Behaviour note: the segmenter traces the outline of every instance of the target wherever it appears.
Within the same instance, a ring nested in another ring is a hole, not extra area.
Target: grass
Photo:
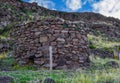
[[[0,4],[0,8],[8,8],[6,9],[14,10],[15,8],[13,5],[9,4]]]
[[[90,69],[86,69],[78,71],[70,70],[72,71],[55,70],[51,72],[48,70],[39,70],[35,71],[35,67],[33,66],[28,65],[26,66],[21,66],[15,63],[14,57],[10,56],[8,58],[7,53],[4,53],[0,55],[0,67],[4,67],[13,71],[0,71],[0,76],[9,76],[14,78],[14,79],[13,83],[35,83],[35,81],[39,81],[41,83],[43,82],[45,78],[50,78],[54,79],[56,83],[120,83],[120,68],[116,69],[106,67],[105,69],[104,65],[108,62],[111,61],[115,61],[119,63],[120,65],[120,61],[115,60],[111,59],[102,59],[98,57],[95,59],[91,57],[90,57],[92,62],[96,64],[92,64]],[[115,42],[109,41],[105,38],[103,38],[100,36],[98,36],[88,35],[89,41],[92,42],[92,46],[91,44],[90,48],[104,48],[105,50],[109,50],[109,48],[114,48],[116,46],[120,46],[120,42]],[[28,21],[35,19],[31,11],[27,11],[26,9],[23,9],[23,13],[25,13],[25,16],[18,17],[24,22],[25,21],[26,21],[24,18],[27,14],[28,18],[27,21]],[[1,39],[5,39],[9,33],[10,29],[18,23],[16,22],[17,23],[12,23],[7,25],[5,28],[5,32],[0,35],[3,38]],[[11,6],[13,5],[4,4],[2,5],[1,3],[0,7],[3,8],[7,8],[11,10],[15,10],[15,7]],[[53,16],[41,16],[40,19],[44,19],[50,17],[55,17]],[[15,11],[17,12],[13,12],[13,14],[18,14],[19,16],[19,12]],[[64,28],[67,28],[68,26],[63,24]],[[79,27],[76,29],[79,30]],[[12,65],[14,66],[11,66]]]
[[[101,59],[103,58],[98,57],[94,58],[91,56],[90,55],[90,60],[95,63],[105,64],[106,63],[112,61],[118,62],[120,65],[120,61],[118,60],[113,59],[109,58]]]
[[[0,71],[0,76],[9,76],[13,78],[15,78],[14,79],[13,83],[35,83],[35,81],[40,81],[38,82],[43,83],[44,79],[47,78],[52,78],[57,83],[120,83],[120,68],[115,69],[113,68],[104,66],[107,62],[114,61],[118,62],[120,67],[120,61],[112,59],[107,58],[103,59],[98,57],[96,57],[96,59],[92,57],[90,57],[91,61],[95,64],[91,64],[91,67],[88,69],[73,71],[75,70],[65,70],[67,71],[59,70],[55,70],[51,72],[48,70],[36,70],[35,66],[34,65],[32,66],[29,65],[25,66],[21,66],[15,63],[14,57],[10,56],[8,58],[7,53],[4,53],[0,55],[0,61],[2,61],[2,63],[0,63],[0,66],[6,68],[13,71],[9,71],[3,72],[5,71]],[[105,38],[104,40],[100,37],[93,36],[89,35],[89,41],[90,41],[95,44],[93,48],[106,48],[108,50],[107,48],[113,47],[120,44],[118,43],[120,42],[115,42],[107,41]],[[14,66],[11,66],[12,65]]]
[[[107,66],[106,63],[113,61],[117,63],[118,63],[118,64],[120,68],[120,61],[119,60],[107,58],[103,59],[99,57],[93,58],[91,55],[90,58],[91,62],[92,60],[91,68],[90,68],[92,72],[95,72],[97,70],[102,70],[108,72],[109,70],[110,68],[110,70],[113,69],[111,66]],[[119,69],[119,71],[120,71],[120,70]]]
[[[1,65],[6,65],[8,68],[10,64],[14,64],[14,66],[10,68],[14,71],[9,71],[3,72],[5,71],[0,71],[0,76],[9,76],[13,78],[14,78],[14,79],[13,83],[35,83],[35,81],[40,81],[38,82],[43,83],[44,79],[46,78],[50,78],[54,79],[56,83],[120,83],[120,68],[115,69],[111,68],[107,68],[107,70],[103,65],[110,61],[115,61],[119,63],[120,65],[120,61],[112,59],[107,59],[109,58],[104,59],[97,57],[96,58],[96,59],[92,57],[90,57],[91,61],[95,63],[96,64],[91,65],[91,68],[89,69],[79,70],[73,71],[75,70],[65,70],[67,71],[59,70],[54,70],[51,72],[48,70],[36,70],[35,72],[34,67],[35,66],[21,66],[17,64],[16,65],[14,59],[11,55],[11,57],[5,57],[1,59],[2,61],[2,63],[0,65],[3,64]]]
[[[31,65],[21,66],[16,63],[13,56],[8,56],[7,57],[8,53],[3,53],[1,54],[0,55],[0,59],[1,63],[0,61],[0,67],[4,67],[5,69],[14,71],[15,70],[35,70],[34,64],[32,67]]]
[[[91,44],[90,45],[91,50],[92,49],[97,48],[107,50],[109,51],[112,47],[113,49],[117,46],[119,46],[120,48],[120,42],[112,41],[108,41],[108,39],[106,38],[104,38],[100,36],[96,36],[88,34],[88,38],[89,42],[93,43]]]
[[[113,72],[111,73],[107,73],[104,71],[100,72],[96,71],[95,73],[88,73],[90,72],[84,73],[86,72],[82,73],[84,72],[80,73],[77,73],[73,79],[73,82],[71,83],[105,83],[109,82],[110,83],[114,83],[114,79]],[[119,80],[119,82],[120,82],[120,81]]]
[[[1,53],[0,56],[0,60],[6,58],[7,57],[7,53]]]
[[[8,24],[6,25],[4,30],[5,31],[1,32],[0,37],[4,38],[8,38],[7,37],[10,32],[11,28],[15,26],[17,23],[18,22],[14,22],[10,24]]]
[[[31,81],[31,83],[34,83],[35,80],[39,80],[41,82],[46,78],[50,78],[54,79],[56,83],[120,83],[120,69],[112,69],[111,71],[110,69],[108,73],[105,73],[107,72],[103,70],[100,72],[101,71],[97,71],[93,73],[85,71],[84,70],[80,72],[78,71],[64,71],[56,70],[56,71],[54,70],[51,74],[51,72],[47,70],[45,71],[46,70],[36,71],[30,71],[32,70],[26,71],[28,70],[24,71],[14,71],[0,72],[0,75],[5,76],[9,76],[14,78],[14,82],[12,83],[27,83]]]

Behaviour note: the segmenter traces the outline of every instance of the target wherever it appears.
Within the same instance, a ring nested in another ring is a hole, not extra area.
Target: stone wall
[[[87,27],[83,22],[78,22],[64,21],[63,19],[59,18],[51,19],[53,18],[48,18],[48,19],[36,21],[37,22],[31,22],[27,24],[15,27],[11,32],[12,32],[11,35],[14,39],[15,45],[15,58],[18,63],[23,65],[31,63],[37,65],[41,68],[49,68],[49,46],[52,46],[53,50],[53,68],[56,69],[76,69],[80,67],[87,66],[89,65],[89,51],[88,47],[87,34],[86,32],[88,28]]]

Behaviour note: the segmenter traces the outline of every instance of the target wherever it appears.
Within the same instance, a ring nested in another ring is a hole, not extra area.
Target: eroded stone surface
[[[76,69],[89,63],[88,57],[89,55],[88,43],[87,38],[86,28],[84,23],[80,23],[79,21],[79,29],[77,23],[65,21],[62,21],[57,18],[53,19],[49,18],[44,20],[40,20],[36,22],[32,22],[25,25],[19,26],[18,26],[12,30],[15,33],[11,33],[11,37],[12,35],[15,39],[14,38],[15,44],[15,57],[17,61],[18,62],[23,62],[27,64],[30,62],[33,62],[33,64],[38,65],[41,67],[49,68],[50,67],[49,60],[49,46],[52,46],[53,50],[53,68],[58,69]],[[32,27],[27,27],[30,26]],[[39,29],[39,33],[38,31]],[[23,63],[19,63],[21,64]]]

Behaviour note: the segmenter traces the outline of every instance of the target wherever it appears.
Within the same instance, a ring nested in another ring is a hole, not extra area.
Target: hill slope
[[[7,26],[11,26],[13,25],[25,23],[30,21],[34,21],[36,20],[45,18],[50,17],[60,17],[66,20],[79,21],[83,21],[90,24],[90,26],[89,26],[92,32],[95,34],[93,31],[100,31],[103,35],[103,33],[108,37],[110,38],[111,37],[115,39],[116,38],[120,38],[120,20],[110,17],[106,17],[100,14],[96,13],[88,12],[78,13],[72,12],[74,13],[61,12],[59,11],[49,10],[45,8],[39,6],[35,3],[33,3],[19,2],[19,0],[1,0],[0,3],[0,19],[1,17],[0,22],[0,24],[1,30],[5,31],[4,29],[6,28],[3,28]],[[1,32],[2,34],[2,31]]]
[[[72,13],[56,11],[47,9],[43,7],[39,6],[35,3],[29,3],[23,2],[19,0],[0,0],[0,33],[0,37],[3,42],[3,39],[7,41],[9,41],[5,39],[9,39],[8,35],[10,30],[15,27],[15,26],[24,24],[25,23],[30,23],[28,22],[39,20],[39,19],[59,17],[65,19],[65,20],[76,21],[81,21],[86,23],[87,25],[88,23],[89,30],[89,34],[93,36],[99,37],[98,39],[102,38],[101,39],[103,44],[104,42],[104,40],[110,42],[118,42],[113,45],[112,45],[109,47],[120,46],[120,20],[112,17],[106,17],[102,15],[97,13],[87,12],[77,13],[79,12],[72,12]],[[97,43],[94,43],[94,37],[91,41],[90,39],[90,45],[92,42],[92,45],[96,44],[97,46]],[[99,46],[100,48],[102,47],[100,46]],[[96,45],[95,47],[97,47]],[[100,44],[101,46],[101,43]]]

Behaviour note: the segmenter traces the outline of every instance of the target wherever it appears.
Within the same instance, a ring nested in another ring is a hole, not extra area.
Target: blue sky
[[[120,0],[23,0],[23,1],[32,3],[33,2],[37,2],[38,4],[39,5],[47,8],[53,10],[63,11],[68,12],[95,12],[100,13],[106,16],[110,16],[112,17],[119,18],[120,20]]]

